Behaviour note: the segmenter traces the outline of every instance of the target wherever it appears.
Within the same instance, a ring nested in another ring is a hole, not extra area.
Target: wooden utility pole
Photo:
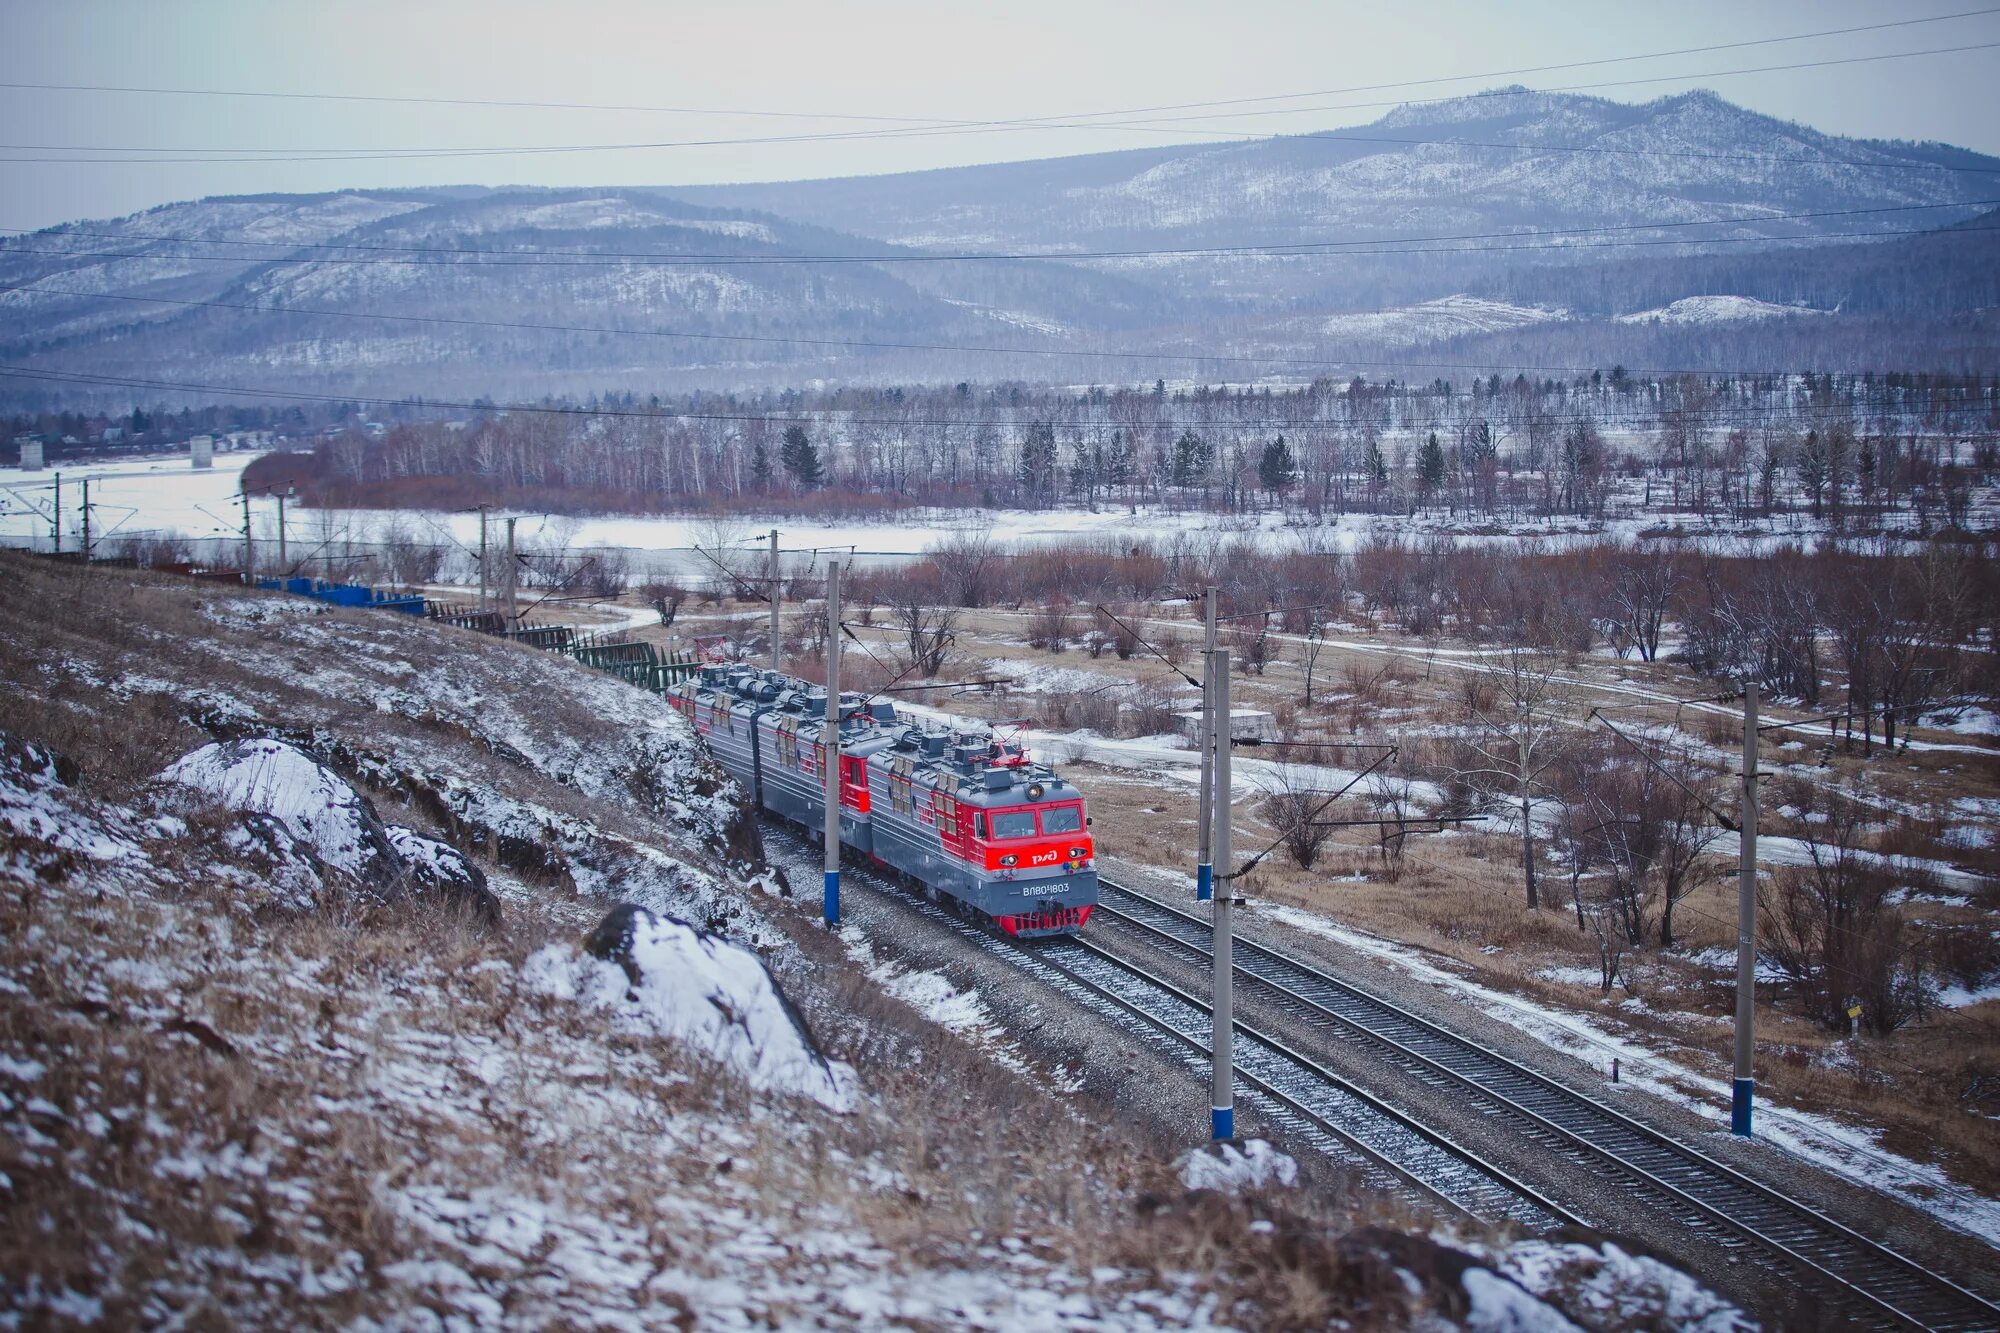
[[[1212,903],[1212,958],[1213,962],[1211,1050],[1212,1060],[1212,1139],[1233,1139],[1233,972],[1231,907],[1237,891],[1234,874],[1232,835],[1230,704],[1230,655],[1228,649],[1217,649],[1208,655],[1205,676],[1216,715],[1224,719],[1215,739],[1213,808],[1214,812],[1213,851],[1223,873]]]
[[[1208,901],[1213,895],[1213,862],[1211,842],[1213,783],[1216,725],[1211,664],[1217,645],[1217,589],[1211,585],[1203,592],[1204,638],[1201,660],[1204,674],[1198,723],[1199,792],[1197,866],[1197,901]]]
[[[1517,739],[1518,770],[1520,778],[1519,798],[1522,824],[1522,861],[1525,879],[1527,904],[1531,911],[1539,908],[1539,900],[1534,857],[1530,779],[1531,764],[1530,745],[1532,722],[1531,706],[1524,709]]]
[[[839,765],[840,685],[839,676],[841,621],[840,575],[842,567],[837,559],[828,560],[826,605],[828,619],[825,728],[822,747],[825,810],[824,833],[824,882],[823,915],[826,926],[835,928],[840,922],[840,802]]]
[[[246,585],[255,583],[254,553],[250,503],[251,496],[247,489],[241,491],[240,496],[243,512],[243,567],[242,580]]]
[[[1732,1133],[1745,1137],[1751,1136],[1754,1095],[1754,996],[1756,953],[1756,843],[1758,814],[1758,683],[1753,678],[1745,681],[1743,750],[1742,801],[1739,823],[1739,895],[1734,1064],[1732,1091]]]
[[[87,563],[91,560],[93,546],[91,524],[90,480],[87,476],[81,483],[82,490],[81,509],[81,542],[83,559]]]
[[[780,532],[774,528],[769,534],[769,541],[770,665],[773,672],[782,671],[782,658],[780,605]]]
[[[506,539],[504,588],[506,604],[507,628],[510,633],[519,631],[518,602],[518,560],[516,546],[516,528],[517,518],[511,516],[506,519]]]
[[[479,584],[479,607],[481,611],[487,610],[489,603],[488,519],[489,506],[483,504],[478,506],[479,522],[479,568],[478,572]]]
[[[53,554],[61,555],[62,548],[61,505],[61,474],[57,471],[53,477],[54,489],[52,531]]]
[[[285,511],[286,492],[273,491],[277,512],[278,573],[280,580],[290,578]]]

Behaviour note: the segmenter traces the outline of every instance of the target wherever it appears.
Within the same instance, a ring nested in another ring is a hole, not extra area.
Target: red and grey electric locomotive
[[[888,703],[843,693],[839,725],[841,841],[1018,937],[1073,933],[1087,921],[1099,897],[1093,845],[1083,795],[1047,765],[1034,762],[1019,746],[984,732],[902,716]],[[701,733],[716,757],[762,807],[808,827],[824,825],[826,698],[824,689],[775,672],[744,667],[708,667],[670,692],[669,700]]]

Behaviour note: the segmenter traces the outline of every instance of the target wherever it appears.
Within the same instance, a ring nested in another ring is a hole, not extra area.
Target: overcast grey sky
[[[1393,4],[1244,0],[1221,4],[1025,0],[983,5],[762,0],[707,4],[630,0],[364,0],[0,1],[0,41],[8,81],[295,93],[619,104],[684,111],[544,109],[0,88],[1,158],[72,156],[57,149],[251,150],[440,150],[864,133],[847,139],[398,160],[162,162],[0,162],[0,227],[34,227],[204,195],[435,184],[691,184],[891,171],[1366,123],[1398,100],[1449,95],[1515,81],[1546,89],[1592,84],[1600,95],[1635,102],[1703,85],[1754,109],[1845,135],[1935,139],[2000,153],[2000,48],[1736,76],[1744,68],[2000,42],[2000,12],[1868,33],[1501,77],[1498,71],[1796,34],[1981,8],[1978,4],[1683,0],[1670,4],[1410,0]],[[1284,115],[1241,116],[1271,103],[1152,113],[1193,119],[1164,124],[910,133],[911,124],[835,117],[991,121],[1391,85],[1298,99]]]

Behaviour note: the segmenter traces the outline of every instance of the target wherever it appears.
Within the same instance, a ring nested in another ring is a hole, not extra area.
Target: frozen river
[[[753,550],[774,526],[786,552],[844,552],[866,563],[894,563],[956,537],[986,535],[997,545],[1014,549],[1082,539],[1123,547],[1179,539],[1199,543],[1244,539],[1279,548],[1307,545],[1319,550],[1351,550],[1372,536],[1440,536],[1459,544],[1630,541],[1668,515],[1613,519],[1596,526],[1573,519],[1525,520],[1496,532],[1490,520],[1432,512],[1414,519],[1398,515],[1347,515],[1317,523],[1273,512],[1235,516],[1110,506],[1097,510],[906,510],[874,520],[660,516],[563,517],[522,513],[516,528],[523,547],[536,550],[621,547],[652,554],[638,563],[663,573],[698,579],[715,571],[695,548]],[[202,556],[221,557],[223,545],[241,540],[240,474],[254,454],[217,454],[213,469],[194,470],[185,454],[61,470],[62,546],[80,547],[82,481],[89,479],[94,548],[143,534],[172,533],[212,545]],[[418,541],[444,542],[468,553],[479,544],[478,514],[392,510],[322,510],[292,507],[286,526],[296,550],[365,547],[392,529]],[[0,541],[48,551],[53,537],[56,471],[0,471]],[[1750,552],[1782,542],[1811,542],[1819,533],[1795,516],[1758,532],[1686,526],[1706,550]],[[260,496],[251,503],[253,533],[260,542],[276,537],[276,501]]]

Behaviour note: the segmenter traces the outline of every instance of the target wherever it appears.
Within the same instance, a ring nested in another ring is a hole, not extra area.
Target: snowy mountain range
[[[82,222],[0,242],[0,363],[102,375],[351,393],[510,396],[746,388],[802,383],[1021,378],[1054,383],[1299,376],[1301,361],[1334,373],[1419,348],[1522,361],[1560,345],[1600,363],[1700,365],[1702,356],[1775,354],[1829,369],[1848,360],[1937,368],[1991,343],[1988,310],[2000,304],[1992,214],[2000,160],[1949,146],[1835,138],[1695,92],[1643,104],[1509,89],[1399,110],[1357,129],[875,177],[684,189],[438,189],[231,197],[173,204],[113,221]],[[17,381],[1,392],[15,404],[76,403],[90,391]],[[1047,255],[1047,260],[939,260],[961,253]]]

